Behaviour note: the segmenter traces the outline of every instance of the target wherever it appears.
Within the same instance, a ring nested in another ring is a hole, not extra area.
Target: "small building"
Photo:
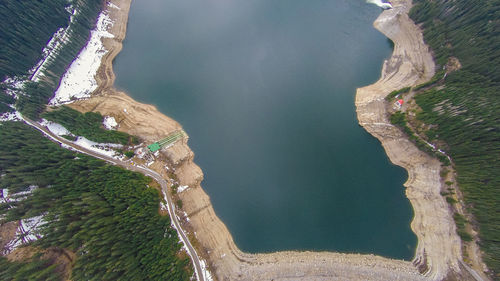
[[[397,109],[401,109],[402,105],[404,104],[404,100],[402,99],[397,100],[394,104],[394,108]]]
[[[150,151],[154,153],[154,152],[158,151],[161,147],[159,143],[157,142],[156,142],[152,144],[147,146]]]

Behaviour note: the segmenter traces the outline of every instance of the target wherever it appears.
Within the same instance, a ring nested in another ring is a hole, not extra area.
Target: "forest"
[[[18,1],[9,0],[0,2],[0,36],[0,63],[2,66],[0,69],[0,79],[3,81],[6,77],[11,76],[23,75],[29,69],[41,59],[41,51],[57,29],[68,25],[69,21],[69,15],[65,8],[69,3],[65,0],[37,1]]]
[[[7,258],[0,256],[0,280],[24,281],[25,280],[38,280],[42,281],[45,280],[61,280],[61,273],[56,270],[57,265],[52,263],[50,260],[41,258],[42,254],[37,252],[32,258],[30,262],[26,262],[20,261],[10,262]]]
[[[492,276],[499,276],[500,272],[500,97],[500,13],[500,0],[464,0],[446,1],[414,0],[414,6],[410,13],[411,18],[424,29],[424,40],[431,48],[440,73],[415,96],[415,100],[422,111],[417,114],[417,119],[433,127],[427,134],[431,142],[446,143],[442,148],[453,160],[453,164],[457,174],[458,185],[464,196],[465,203],[475,219],[469,222],[479,231],[480,245],[483,252],[483,259],[492,271]],[[435,83],[444,77],[444,81]]]
[[[138,137],[132,136],[126,133],[112,130],[107,130],[103,128],[103,121],[104,117],[99,113],[95,112],[91,112],[81,113],[67,106],[62,106],[54,110],[42,113],[41,117],[62,125],[75,135],[82,136],[92,141],[100,143],[119,143],[124,145],[131,144],[139,144]]]
[[[12,261],[0,256],[0,280],[61,280],[62,276],[53,261],[45,259],[44,252],[60,249],[74,253],[76,257],[71,270],[71,280],[189,280],[193,273],[189,257],[181,249],[176,230],[170,226],[170,217],[159,215],[159,205],[162,200],[157,189],[150,187],[151,179],[87,156],[66,150],[51,142],[35,130],[20,122],[1,122],[0,127],[0,189],[7,190],[11,195],[36,188],[23,200],[0,204],[0,225],[6,222],[42,216],[45,223],[36,232],[42,237],[28,246],[38,251],[33,257],[20,261]],[[27,1],[8,0],[0,2],[0,112],[13,111],[12,104],[25,116],[37,120],[55,91],[64,72],[86,43],[99,13],[105,2],[101,0],[47,0]],[[83,114],[66,107],[45,113],[44,117],[63,124],[75,132],[99,142],[137,143],[137,138],[120,132],[103,130],[102,125],[103,117],[98,113]],[[30,70],[42,57],[42,50],[56,31],[68,27],[68,39],[56,55],[47,60],[42,77],[38,82],[30,80]],[[4,81],[8,77],[26,81],[21,89],[16,89]],[[73,7],[77,11],[69,22]],[[12,90],[16,90],[17,100],[12,94]]]
[[[38,231],[42,238],[32,243],[36,247],[44,249],[55,247],[66,249],[76,254],[77,258],[72,270],[71,280],[188,280],[193,273],[188,256],[182,252],[176,231],[171,227],[169,217],[159,215],[160,198],[158,190],[149,186],[151,179],[140,174],[107,164],[100,160],[61,148],[41,135],[41,133],[20,122],[5,122],[0,125],[0,173],[2,177],[0,189],[8,188],[10,194],[26,191],[30,185],[38,187],[25,199],[0,205],[0,214],[6,214],[3,222],[43,216],[46,223]],[[45,261],[35,259],[27,265],[21,264],[0,259],[0,276],[12,276],[4,280],[14,280],[15,272],[14,268],[23,268],[26,272],[24,277],[51,274],[49,269],[41,272],[37,265]],[[49,280],[37,277],[32,280]]]
[[[69,36],[67,41],[59,51],[56,57],[48,60],[44,73],[44,78],[37,82],[31,81],[25,84],[23,90],[19,95],[16,106],[19,112],[35,120],[43,110],[57,88],[64,72],[87,42],[90,36],[90,30],[94,27],[100,11],[104,4],[103,0],[51,0],[29,1],[6,0],[0,2],[0,61],[0,82],[9,77],[23,77],[29,81],[29,71],[42,57],[42,50],[52,36],[58,29],[67,27],[69,23],[71,6],[77,10],[68,32]],[[6,85],[2,85],[0,96],[0,113],[10,110],[5,105]]]

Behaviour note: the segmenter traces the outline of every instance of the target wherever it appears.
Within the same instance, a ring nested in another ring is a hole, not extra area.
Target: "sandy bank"
[[[183,225],[197,237],[200,254],[209,260],[214,276],[219,280],[442,280],[450,270],[461,272],[459,262],[461,258],[460,241],[455,233],[455,227],[446,203],[440,195],[439,163],[418,150],[400,131],[389,124],[383,99],[390,91],[424,81],[433,75],[434,69],[432,58],[423,42],[421,33],[406,15],[410,5],[410,0],[394,1],[395,9],[383,12],[374,25],[395,42],[395,50],[390,60],[385,63],[381,79],[375,84],[358,90],[356,100],[359,121],[366,129],[381,141],[391,160],[409,171],[410,178],[406,184],[408,195],[415,211],[412,227],[419,239],[415,263],[389,259],[373,255],[346,254],[323,252],[281,252],[266,254],[249,254],[241,252],[236,246],[227,228],[215,214],[209,198],[200,185],[203,178],[202,170],[193,162],[194,153],[188,148],[187,141],[177,143],[172,147],[162,151],[166,161],[175,168],[175,173],[181,185],[188,185],[188,189],[179,194],[190,220]],[[155,141],[180,128],[178,123],[162,114],[153,106],[139,103],[113,88],[114,78],[111,62],[121,49],[126,30],[126,26],[131,0],[111,0],[119,9],[110,9],[110,16],[115,22],[110,31],[115,37],[102,39],[109,51],[103,59],[97,78],[99,87],[90,99],[75,102],[70,106],[81,111],[96,111],[115,117],[121,131],[140,136],[147,141]],[[163,163],[156,163],[153,168],[165,173]],[[424,274],[419,272],[418,264]]]

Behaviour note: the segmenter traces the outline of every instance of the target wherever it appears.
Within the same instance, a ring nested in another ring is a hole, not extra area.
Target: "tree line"
[[[119,143],[124,145],[131,144],[138,144],[139,142],[138,138],[130,135],[126,133],[112,130],[107,130],[103,128],[103,122],[104,118],[99,112],[91,112],[81,113],[67,106],[62,106],[54,110],[45,112],[40,116],[46,119],[62,125],[75,135],[82,136],[90,140],[100,143]]]
[[[452,157],[457,174],[457,180],[467,205],[475,217],[474,226],[479,229],[480,246],[484,254],[483,259],[494,274],[500,274],[500,111],[500,27],[500,0],[457,0],[453,1],[435,0],[414,0],[414,6],[410,12],[411,18],[423,27],[425,41],[432,48],[438,69],[443,69],[439,78],[433,80],[434,85],[420,92],[415,96],[415,100],[422,110],[417,116],[418,120],[434,126],[427,134],[431,139],[446,143],[445,151]],[[457,58],[461,65],[460,69],[452,72],[448,71],[452,66],[453,58]],[[434,83],[443,77],[444,72],[449,72],[443,83]]]
[[[56,247],[66,249],[76,253],[77,258],[72,271],[71,280],[189,280],[193,272],[189,257],[181,249],[176,230],[171,227],[169,217],[159,215],[159,206],[161,199],[158,190],[150,187],[151,179],[140,174],[107,164],[100,160],[64,149],[44,137],[37,131],[20,122],[5,122],[0,125],[0,172],[2,176],[0,188],[8,188],[10,194],[26,191],[30,185],[38,187],[24,200],[1,205],[0,214],[5,214],[4,222],[18,220],[43,215],[46,222],[39,231],[43,238],[33,242],[33,246],[44,248]],[[24,267],[19,264],[0,259],[0,274],[14,274],[13,268]],[[36,270],[37,264],[45,261],[35,259],[24,266]],[[29,271],[25,278],[34,272]]]

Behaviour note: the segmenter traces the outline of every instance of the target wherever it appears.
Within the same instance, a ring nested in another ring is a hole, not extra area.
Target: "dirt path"
[[[215,214],[208,196],[200,186],[203,176],[201,169],[193,162],[194,155],[185,141],[177,143],[169,149],[162,150],[162,154],[175,169],[175,174],[181,184],[190,187],[178,195],[183,200],[183,209],[189,217],[189,223],[183,226],[191,230],[197,241],[199,254],[208,260],[214,277],[220,280],[441,280],[452,271],[458,273],[462,280],[467,280],[467,276],[460,276],[462,269],[460,262],[462,257],[460,244],[448,206],[440,194],[439,162],[422,153],[388,122],[383,98],[391,91],[429,79],[434,74],[434,65],[428,49],[423,43],[421,32],[407,16],[410,5],[410,0],[398,0],[393,3],[396,8],[382,13],[374,25],[395,42],[394,54],[385,64],[381,78],[377,83],[358,90],[356,98],[359,123],[381,141],[392,162],[408,169],[407,195],[416,211],[412,226],[419,239],[415,260],[416,267],[412,262],[389,259],[373,255],[347,254],[324,252],[281,252],[266,254],[250,254],[241,252],[234,243],[232,237],[227,228]],[[104,58],[98,76],[99,88],[91,99],[74,102],[71,107],[81,111],[97,111],[115,117],[119,124],[119,130],[140,136],[149,142],[157,140],[181,128],[178,123],[162,114],[153,106],[139,103],[112,87],[114,80],[112,61],[121,48],[122,41],[125,36],[128,11],[131,0],[111,0],[122,9],[110,13],[115,22],[112,32],[116,38],[104,40],[105,45],[110,51]],[[157,172],[163,172],[164,163],[155,163]]]

